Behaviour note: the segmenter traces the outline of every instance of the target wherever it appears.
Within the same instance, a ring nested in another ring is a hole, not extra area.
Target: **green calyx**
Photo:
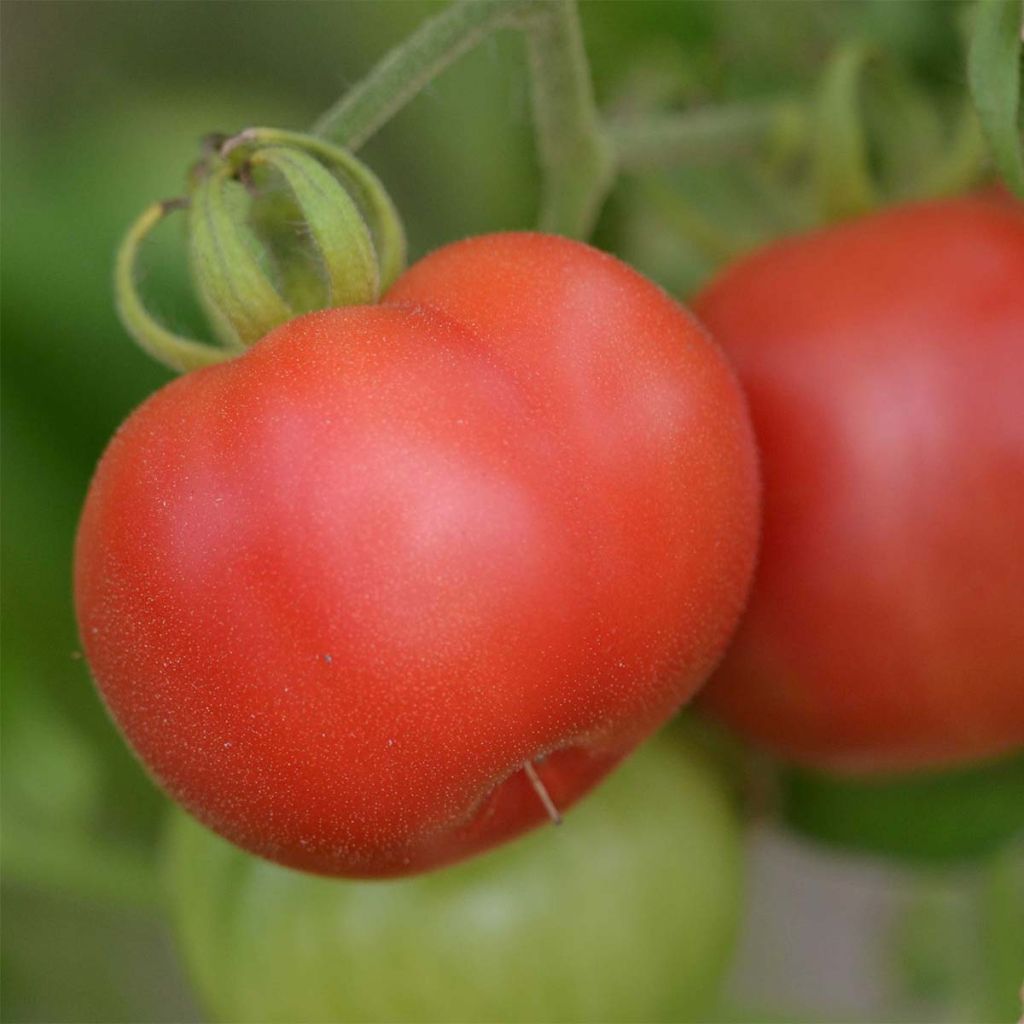
[[[192,174],[188,198],[152,205],[134,224],[123,241],[117,262],[116,285],[118,307],[124,326],[145,351],[181,372],[227,359],[245,350],[281,323],[314,309],[374,303],[405,267],[405,237],[398,214],[378,179],[348,152],[308,135],[255,127],[209,148],[206,158]],[[189,258],[194,284],[219,345],[209,345],[174,334],[149,314],[135,284],[140,243],[159,222],[176,209],[186,210]]]

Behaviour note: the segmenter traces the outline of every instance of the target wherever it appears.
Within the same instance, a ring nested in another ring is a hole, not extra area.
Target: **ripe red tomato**
[[[121,428],[101,462],[87,499],[76,547],[76,597],[81,632],[92,671],[116,720],[154,776],[197,817],[241,846],[285,864],[318,872],[362,876],[410,873],[464,857],[539,823],[546,813],[526,771],[532,764],[558,809],[570,805],[693,693],[718,657],[740,613],[751,573],[760,518],[756,458],[742,393],[720,353],[682,308],[622,263],[578,243],[534,233],[480,237],[441,249],[407,272],[381,306],[326,310],[287,323],[236,360],[181,377],[148,400]]]
[[[1024,743],[1024,210],[1017,204],[969,198],[903,207],[767,248],[730,269],[698,298],[696,308],[735,364],[751,404],[766,483],[762,555],[750,605],[734,645],[707,692],[707,705],[742,734],[789,759],[835,771],[884,772],[936,767],[1008,752]]]

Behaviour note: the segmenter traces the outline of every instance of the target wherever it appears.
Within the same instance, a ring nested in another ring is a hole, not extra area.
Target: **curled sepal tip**
[[[140,347],[154,358],[177,372],[186,372],[223,361],[232,354],[227,351],[177,334],[158,322],[147,310],[136,283],[139,251],[144,240],[157,225],[172,212],[188,204],[183,198],[152,203],[130,227],[118,250],[115,266],[115,298],[118,315],[124,327]]]

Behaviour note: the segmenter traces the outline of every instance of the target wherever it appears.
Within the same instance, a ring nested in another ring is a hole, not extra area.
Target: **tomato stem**
[[[580,238],[587,237],[614,178],[612,150],[602,133],[581,36],[575,0],[461,0],[425,22],[407,40],[385,56],[368,75],[313,124],[313,132],[353,151],[359,147],[450,64],[499,28],[517,27],[526,32],[533,88],[533,108],[539,157],[544,176],[539,224],[541,229]]]
[[[615,177],[615,157],[602,128],[595,101],[575,0],[550,0],[538,3],[525,21],[532,84],[533,110],[539,160],[544,174],[539,222],[540,229],[585,239],[590,233]]]
[[[352,88],[318,119],[311,131],[353,151],[361,146],[436,77],[459,58],[497,29],[511,25],[532,0],[459,0],[422,24],[408,39],[384,56],[362,81]]]
[[[915,193],[919,198],[930,199],[958,195],[967,191],[977,183],[983,171],[987,156],[985,138],[980,124],[972,107],[965,105],[947,146],[934,163]]]
[[[1024,149],[1020,123],[1022,105],[1021,88],[1021,57],[1024,52],[1024,15],[1019,0],[979,0],[975,15],[974,30],[970,46],[967,71],[972,99],[990,145],[995,165],[1009,187],[1024,199]]]
[[[353,152],[458,58],[498,29],[517,28],[525,32],[529,57],[536,142],[543,178],[538,224],[541,230],[585,239],[590,233],[619,168],[638,170],[745,152],[761,145],[804,139],[803,109],[796,103],[779,103],[613,120],[605,125],[597,109],[581,33],[576,0],[459,0],[422,24],[407,40],[395,48],[313,125],[313,132]]]
[[[715,159],[725,154],[742,155],[773,144],[790,147],[801,142],[806,131],[804,109],[798,102],[781,102],[772,104],[738,104],[716,108],[611,119],[605,129],[618,157],[619,166],[625,171],[638,171]]]
[[[865,44],[854,42],[841,47],[831,60],[823,76],[817,104],[813,164],[818,206],[823,219],[836,220],[868,213],[878,205],[878,198],[868,159],[868,145],[860,101],[861,89],[868,65],[876,56]]]

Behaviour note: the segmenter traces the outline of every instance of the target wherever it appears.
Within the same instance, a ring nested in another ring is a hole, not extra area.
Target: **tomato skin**
[[[236,360],[182,377],[153,396],[122,426],[100,463],[83,512],[76,550],[76,601],[86,656],[114,718],[157,781],[202,821],[245,848],[288,865],[327,874],[381,876],[411,873],[459,859],[547,820],[522,768],[531,759],[558,807],[569,806],[692,694],[718,658],[741,610],[753,565],[760,514],[756,459],[742,393],[720,353],[681,307],[620,262],[578,243],[539,234],[480,237],[442,249],[409,271],[381,306],[322,311],[285,324]]]
[[[749,398],[762,457],[765,493],[764,541],[750,604],[732,648],[706,691],[706,706],[746,737],[790,760],[838,772],[870,774],[936,768],[1008,752],[1024,744],[1024,209],[1012,202],[965,198],[899,208],[769,247],[730,268],[696,299],[695,308],[733,361]]]

